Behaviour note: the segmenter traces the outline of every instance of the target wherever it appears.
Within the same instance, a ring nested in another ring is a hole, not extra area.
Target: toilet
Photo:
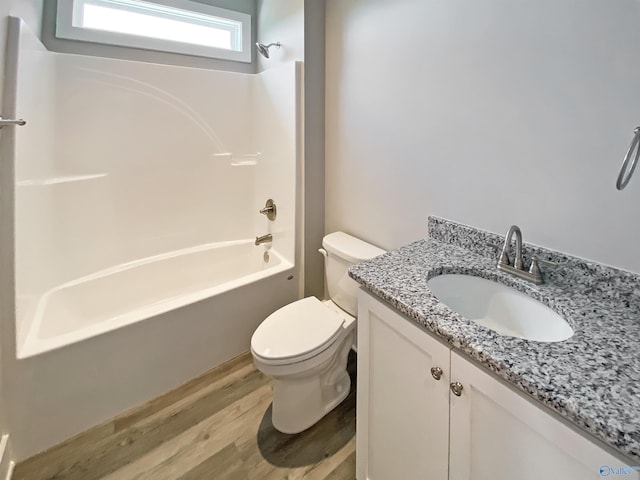
[[[385,253],[385,251],[343,232],[334,232],[324,237],[320,251],[325,256],[325,273],[330,300],[322,301],[314,297],[308,297],[282,307],[269,316],[258,326],[251,339],[251,350],[256,368],[273,379],[272,423],[279,432],[290,434],[298,433],[312,426],[347,397],[350,390],[350,379],[346,369],[348,353],[355,341],[358,284],[348,277],[348,268],[352,265]]]

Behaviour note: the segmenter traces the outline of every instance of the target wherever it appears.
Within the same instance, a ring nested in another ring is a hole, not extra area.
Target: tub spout
[[[271,242],[273,241],[272,234],[267,234],[262,236],[256,237],[255,241],[255,245],[257,246],[261,244]]]

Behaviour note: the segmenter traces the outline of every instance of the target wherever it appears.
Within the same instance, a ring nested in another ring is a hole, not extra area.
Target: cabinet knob
[[[443,370],[439,367],[432,367],[431,370],[430,369],[432,375],[435,380],[440,380],[441,377],[443,373]]]
[[[453,393],[457,396],[461,396],[463,388],[463,385],[459,382],[455,382],[450,384],[450,388]]]

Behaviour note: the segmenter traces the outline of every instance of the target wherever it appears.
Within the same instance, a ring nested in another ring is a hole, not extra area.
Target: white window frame
[[[74,4],[99,3],[117,5],[119,0],[58,0],[57,11],[56,37],[60,38],[151,50],[161,51],[250,63],[251,59],[251,15],[186,0],[143,0],[161,6],[178,8],[196,14],[192,17],[182,15],[180,19],[187,19],[196,25],[205,23],[198,19],[198,14],[204,14],[241,23],[240,31],[229,27],[232,39],[232,47],[238,50],[230,50],[169,40],[84,28],[76,26],[79,22],[74,17]],[[165,18],[172,18],[171,14],[158,13]],[[127,9],[124,1],[120,6],[123,10]],[[221,30],[226,28],[221,25]]]

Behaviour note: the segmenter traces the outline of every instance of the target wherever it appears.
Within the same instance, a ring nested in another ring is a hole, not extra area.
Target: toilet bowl
[[[281,432],[291,434],[301,432],[314,424],[346,398],[350,390],[350,379],[346,370],[347,358],[355,339],[355,316],[357,307],[356,298],[358,285],[347,276],[349,266],[385,252],[344,232],[336,232],[325,237],[321,251],[325,257],[328,290],[331,300],[321,301],[314,297],[308,297],[284,306],[265,319],[255,331],[251,340],[251,349],[256,367],[263,373],[273,378],[272,422],[275,428]]]

